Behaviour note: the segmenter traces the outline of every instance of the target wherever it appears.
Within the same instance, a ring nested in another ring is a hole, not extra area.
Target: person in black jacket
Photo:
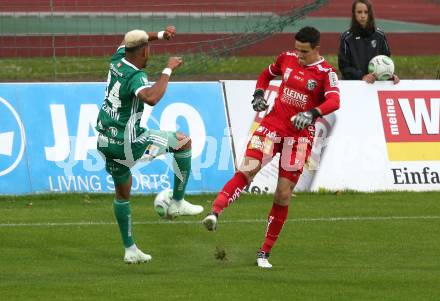
[[[368,0],[354,0],[352,7],[352,17],[350,29],[341,35],[338,59],[339,69],[342,75],[342,79],[347,80],[363,80],[369,83],[374,83],[376,79],[373,74],[368,72],[368,65],[370,60],[377,55],[382,55],[391,56],[390,49],[383,31],[376,27],[375,22],[372,5]],[[399,77],[394,74],[392,79],[396,85],[400,80]]]

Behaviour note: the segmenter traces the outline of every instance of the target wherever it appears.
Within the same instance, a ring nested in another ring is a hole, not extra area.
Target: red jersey
[[[257,81],[256,88],[266,90],[271,80],[277,76],[281,76],[282,80],[277,98],[271,111],[263,118],[262,125],[267,124],[276,130],[278,135],[285,136],[299,132],[290,121],[291,117],[299,112],[309,110],[317,107],[324,116],[338,109],[340,100],[339,97],[338,78],[335,69],[322,58],[318,62],[304,66],[299,64],[297,54],[290,52],[284,52],[277,57],[276,61],[263,71]]]

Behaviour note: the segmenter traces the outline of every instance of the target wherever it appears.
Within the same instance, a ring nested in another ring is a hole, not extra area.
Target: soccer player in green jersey
[[[152,257],[138,249],[133,239],[130,202],[129,202],[132,180],[130,169],[137,161],[145,159],[150,160],[169,151],[174,154],[174,182],[172,199],[167,214],[174,217],[181,215],[197,215],[203,211],[203,207],[191,204],[183,199],[191,167],[191,139],[180,132],[165,131],[146,129],[140,126],[140,120],[144,107],[144,103],[153,106],[158,103],[164,94],[172,71],[182,65],[182,57],[170,57],[167,66],[163,71],[159,79],[153,86],[149,83],[146,73],[142,70],[146,65],[150,55],[149,48],[149,41],[160,39],[169,40],[175,36],[176,30],[174,26],[168,26],[165,31],[154,33],[141,30],[134,30],[127,32],[122,43],[111,59],[107,81],[106,96],[99,113],[97,122],[98,140],[98,149],[105,159],[106,170],[113,178],[115,185],[115,198],[113,204],[114,212],[120,231],[125,249],[124,262],[129,263],[138,263],[150,261]]]

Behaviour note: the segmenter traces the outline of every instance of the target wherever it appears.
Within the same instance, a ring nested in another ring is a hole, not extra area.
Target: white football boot
[[[152,260],[152,256],[144,253],[134,245],[130,247],[125,249],[124,262],[128,264],[136,264],[148,262]]]
[[[218,218],[216,214],[215,213],[211,213],[205,217],[202,221],[203,225],[205,226],[208,231],[215,231],[217,227],[217,222]]]
[[[256,262],[257,266],[261,268],[268,269],[272,268],[272,265],[268,260],[270,254],[263,251],[259,251],[257,254],[257,257]]]
[[[173,199],[170,201],[170,205],[167,212],[170,217],[174,218],[178,216],[189,215],[196,215],[200,214],[204,210],[202,206],[198,205],[194,205],[188,202],[183,199],[179,201]]]

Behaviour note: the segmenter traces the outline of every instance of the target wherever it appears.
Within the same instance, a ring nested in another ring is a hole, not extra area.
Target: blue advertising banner
[[[101,83],[22,83],[17,84],[0,84],[0,194],[21,194],[37,192],[114,192],[114,185],[112,179],[105,171],[103,159],[96,150],[97,133],[95,129],[97,114],[104,98],[105,84]],[[167,91],[163,98],[154,108],[146,106],[140,124],[148,128],[183,132],[192,138],[192,173],[186,190],[191,193],[216,192],[234,173],[229,130],[227,125],[222,88],[220,83],[214,82],[204,83],[170,83]],[[150,162],[140,162],[132,169],[133,179],[133,193],[155,193],[173,185],[172,155],[164,155]]]

